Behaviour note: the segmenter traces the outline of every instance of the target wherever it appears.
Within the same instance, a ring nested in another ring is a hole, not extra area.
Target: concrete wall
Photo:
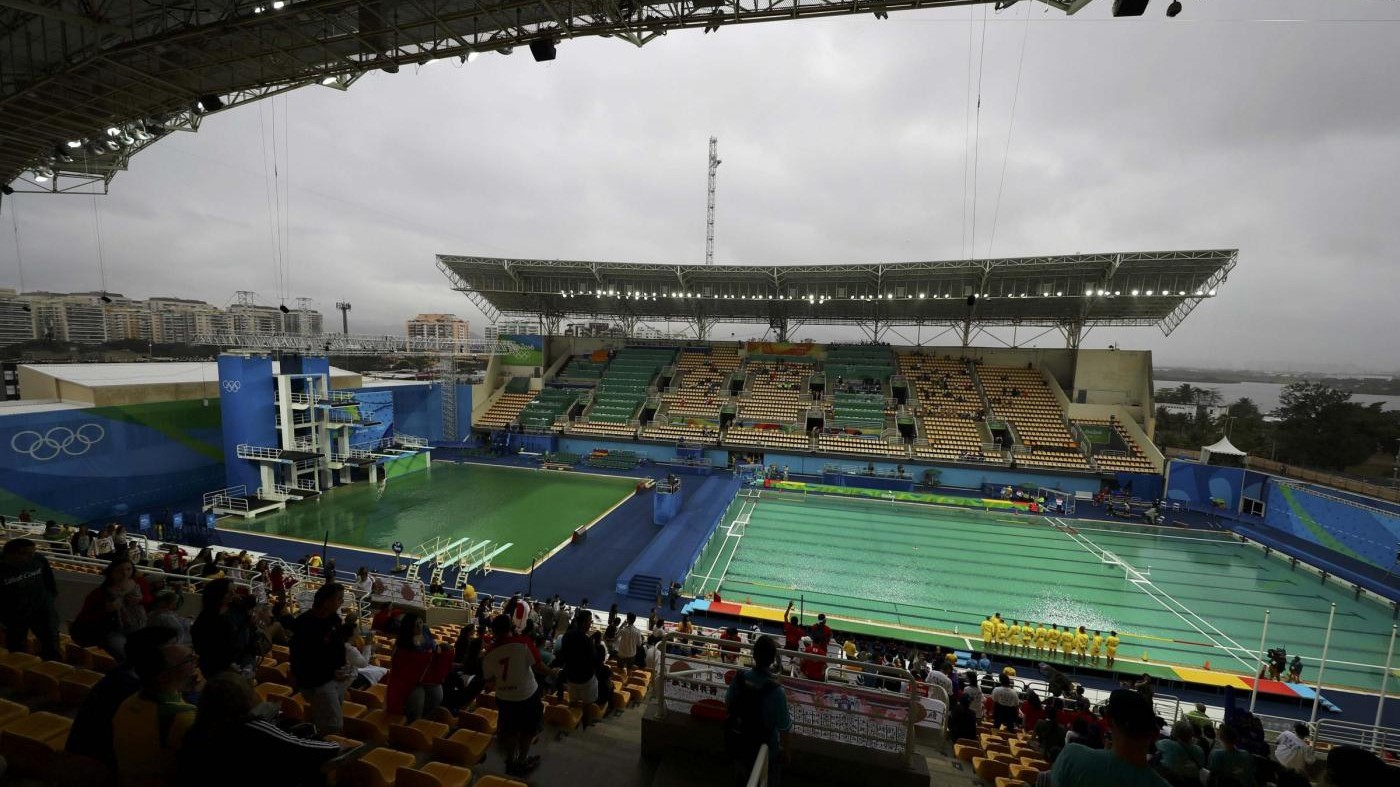
[[[1152,360],[1150,351],[1098,350],[1080,350],[1072,386],[1067,390],[1070,400],[1077,403],[1126,406],[1133,419],[1143,424],[1147,433],[1151,434],[1155,425],[1152,414]]]

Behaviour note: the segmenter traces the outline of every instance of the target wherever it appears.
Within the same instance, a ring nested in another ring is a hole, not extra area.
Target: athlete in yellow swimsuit
[[[1076,656],[1081,663],[1084,661],[1090,638],[1084,626],[1080,626],[1075,634],[1074,641],[1074,648]]]
[[[1090,654],[1092,663],[1097,664],[1100,656],[1104,641],[1101,631],[1096,630],[1090,644]]]
[[[999,649],[1008,643],[1011,627],[998,613],[996,617],[996,626],[995,641]]]
[[[1060,636],[1057,624],[1052,624],[1049,629],[1046,636],[1046,645],[1049,656],[1053,658],[1057,653],[1059,648]]]
[[[1071,627],[1067,626],[1060,636],[1060,644],[1063,658],[1067,660],[1070,658],[1075,642],[1075,632]]]
[[[995,622],[990,615],[982,621],[980,626],[981,634],[981,638],[984,644],[984,648],[990,647],[994,638],[996,626]]]
[[[1116,653],[1119,643],[1119,638],[1115,631],[1111,631],[1105,642],[1106,646],[1106,666],[1113,667],[1116,657]]]

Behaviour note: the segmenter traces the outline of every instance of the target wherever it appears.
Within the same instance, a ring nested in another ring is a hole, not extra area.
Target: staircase
[[[638,574],[633,576],[629,582],[626,593],[628,598],[649,602],[654,602],[663,591],[663,580],[658,577],[642,574]]]

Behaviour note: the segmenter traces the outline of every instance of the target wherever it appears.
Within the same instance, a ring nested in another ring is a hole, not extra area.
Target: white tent
[[[1220,440],[1213,445],[1202,447],[1200,455],[1200,460],[1202,464],[1209,464],[1212,455],[1218,455],[1244,457],[1247,453],[1237,448],[1229,441],[1228,437],[1223,436]]]

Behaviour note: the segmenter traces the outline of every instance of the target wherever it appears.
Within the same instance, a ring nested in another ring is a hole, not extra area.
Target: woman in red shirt
[[[396,646],[391,662],[387,684],[386,709],[390,714],[403,715],[410,722],[429,715],[441,704],[443,696],[442,685],[453,665],[454,653],[450,643],[436,643],[425,621],[415,612],[406,612],[400,619]]]

